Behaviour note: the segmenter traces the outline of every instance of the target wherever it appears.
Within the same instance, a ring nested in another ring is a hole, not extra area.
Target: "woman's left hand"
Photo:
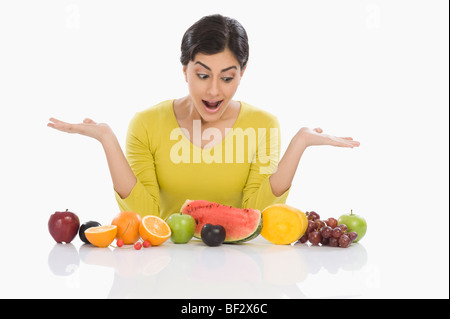
[[[323,134],[323,130],[319,128],[312,129],[303,127],[298,132],[291,141],[291,142],[279,163],[277,169],[270,177],[270,181],[272,192],[275,196],[281,196],[291,185],[301,157],[307,147],[317,145],[328,145],[332,146],[352,148],[360,146],[359,142],[350,137],[338,137],[326,134]]]
[[[339,137],[326,134],[323,134],[323,130],[320,128],[310,129],[312,128],[302,127],[298,132],[295,137],[295,138],[299,140],[303,143],[305,147],[317,145],[327,145],[339,147],[345,147],[352,148],[360,146],[360,142],[356,141],[351,137]]]

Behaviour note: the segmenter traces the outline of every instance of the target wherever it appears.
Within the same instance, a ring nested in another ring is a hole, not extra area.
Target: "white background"
[[[315,210],[325,217],[337,217],[352,210],[368,219],[368,232],[365,239],[369,256],[385,260],[385,268],[392,271],[380,274],[382,282],[396,279],[405,292],[392,297],[448,297],[449,189],[449,87],[448,5],[447,1],[186,1],[105,1],[57,0],[51,1],[0,1],[0,105],[2,121],[0,127],[1,154],[0,177],[1,210],[2,274],[7,277],[19,274],[13,261],[20,253],[20,245],[32,245],[37,249],[27,250],[30,258],[39,254],[39,246],[52,240],[47,231],[47,219],[53,211],[69,209],[77,213],[82,221],[93,220],[106,224],[118,213],[108,169],[101,146],[95,141],[82,136],[65,134],[46,127],[49,116],[72,122],[80,122],[86,117],[110,124],[123,146],[129,121],[134,114],[163,100],[182,97],[188,93],[179,60],[181,37],[187,28],[204,15],[219,13],[236,18],[246,28],[250,41],[250,62],[236,97],[275,114],[280,121],[283,151],[297,130],[304,126],[322,127],[326,133],[353,137],[361,142],[361,148],[352,150],[321,147],[308,149],[301,160],[287,203],[303,210]],[[424,288],[417,294],[408,293],[409,284]]]

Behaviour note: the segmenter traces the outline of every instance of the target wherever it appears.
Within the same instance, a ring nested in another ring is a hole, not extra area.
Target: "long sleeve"
[[[137,178],[137,182],[129,195],[125,198],[121,198],[117,192],[115,192],[115,197],[121,211],[134,211],[142,216],[149,215],[160,215],[160,200],[159,187],[156,175],[154,157],[151,151],[149,133],[138,116],[134,116],[130,123],[127,134],[126,143],[126,156],[132,170]]]
[[[280,147],[281,140],[279,123],[277,119],[273,118],[271,122],[264,128],[258,129],[258,147],[254,158],[251,165],[249,175],[243,191],[243,200],[242,207],[247,208],[253,208],[261,210],[272,204],[281,203],[285,203],[289,192],[289,188],[285,193],[277,197],[272,192],[269,178],[276,169],[279,161]]]

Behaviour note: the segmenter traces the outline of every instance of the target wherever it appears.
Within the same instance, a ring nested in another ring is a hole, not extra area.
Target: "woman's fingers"
[[[353,145],[358,147],[359,145],[360,147],[360,142],[358,141],[354,141],[352,140],[351,142]]]
[[[360,144],[358,141],[354,141],[352,137],[340,137],[332,136],[325,134],[321,135],[325,137],[327,137],[332,140],[331,145],[335,146],[344,147],[351,147],[351,148],[360,146]],[[312,130],[317,133],[322,134],[323,132],[324,131],[320,128],[316,128]]]
[[[337,142],[338,145],[337,146],[347,147],[351,147],[351,148],[360,146],[360,143],[357,141],[355,141],[351,138],[346,137],[344,138],[337,138],[333,139]]]
[[[82,123],[74,124],[65,122],[54,118],[50,118],[47,126],[67,133],[75,133],[97,139],[101,138],[107,134],[109,134],[112,132],[108,125],[103,123],[98,124],[93,120],[89,118],[85,118]]]
[[[47,126],[63,131],[67,131],[68,127],[68,123],[64,122],[54,118],[50,118],[49,121],[52,123],[48,123]]]
[[[341,139],[334,137],[330,139],[332,140],[331,141],[330,145],[340,147],[354,147],[351,144]]]
[[[323,133],[323,130],[319,127],[313,129],[305,127],[300,129],[299,134],[302,135],[308,146],[317,145],[328,145],[340,147],[345,147],[352,148],[360,146],[360,142],[356,141],[351,137],[339,137]]]
[[[352,139],[354,138],[348,137],[344,137],[341,139],[343,139],[348,143],[355,147],[360,146],[360,142],[358,141]]]
[[[49,122],[53,122],[52,123],[48,123],[48,126],[54,127],[55,125],[56,124],[60,122],[62,122],[54,118],[50,118],[49,121]]]
[[[73,124],[62,121],[54,118],[50,118],[49,121],[53,123],[48,123],[47,126],[64,132],[71,133],[82,133],[83,131],[83,124]]]

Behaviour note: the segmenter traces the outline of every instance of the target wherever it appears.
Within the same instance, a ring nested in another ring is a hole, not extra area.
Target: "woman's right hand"
[[[54,118],[50,118],[47,126],[58,130],[63,132],[70,133],[76,133],[90,137],[102,142],[106,136],[113,134],[112,130],[107,124],[103,123],[97,123],[91,119],[88,118],[84,119],[83,123],[75,124],[64,122]]]

